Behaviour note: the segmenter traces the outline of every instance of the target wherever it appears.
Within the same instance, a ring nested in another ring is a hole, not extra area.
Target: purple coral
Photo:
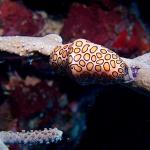
[[[138,71],[140,68],[136,66],[132,66],[131,68],[132,72],[134,78],[137,77]]]
[[[61,131],[56,128],[52,129],[51,128],[49,129],[45,129],[41,131],[40,130],[38,131],[39,130],[31,131],[33,130],[25,132],[24,130],[21,132],[5,131],[1,131],[0,134],[0,139],[3,143],[8,144],[40,144],[44,143],[49,144],[51,142],[57,142],[61,140],[62,138],[62,131]]]

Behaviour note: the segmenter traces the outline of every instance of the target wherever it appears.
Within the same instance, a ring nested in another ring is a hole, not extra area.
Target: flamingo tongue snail
[[[115,81],[121,83],[129,87],[138,88],[142,89],[145,93],[150,92],[150,77],[149,79],[150,73],[150,52],[134,58],[126,58],[120,57],[114,52],[100,45],[95,44],[86,40],[82,39],[75,40],[74,42],[67,44],[62,44],[62,38],[58,35],[54,34],[50,34],[43,37],[14,36],[0,36],[0,51],[3,51],[17,54],[21,56],[30,56],[37,52],[46,56],[50,56],[50,62],[51,66],[52,66],[58,70],[62,70],[66,71],[79,82],[83,84],[88,83],[86,84],[93,83],[100,83],[104,82],[104,84],[110,83]],[[129,82],[131,84],[124,84]]]
[[[100,45],[98,45],[84,39],[79,39],[77,40],[76,40],[72,43],[56,46],[50,56],[50,64],[59,70],[66,70],[73,77],[79,82],[82,84],[97,83],[97,81],[103,82],[108,81],[109,83],[113,81],[120,81],[124,80],[124,77],[127,73],[127,67],[123,60],[114,52]]]

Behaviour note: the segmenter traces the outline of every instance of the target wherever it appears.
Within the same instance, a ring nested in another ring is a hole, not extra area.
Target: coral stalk
[[[126,85],[129,87],[136,88],[134,89],[139,89],[146,93],[148,95],[150,95],[150,53],[147,53],[145,54],[132,59],[122,58],[127,65],[128,67],[129,73],[130,71],[133,76],[134,76],[135,73],[135,75],[134,80],[128,84]],[[136,70],[138,71],[134,71],[134,69]]]
[[[83,39],[79,39],[71,43],[63,45],[61,37],[55,34],[51,34],[44,37],[28,37],[22,36],[4,37],[0,37],[0,49],[7,52],[12,53],[18,54],[22,56],[26,56],[31,55],[35,52],[38,52],[48,56],[50,56],[50,64],[58,69],[64,69],[76,79],[81,81],[85,80],[87,82],[97,79],[101,80],[105,84],[106,77],[108,82],[113,81],[121,82],[121,84],[126,85],[130,87],[143,89],[144,91],[148,91],[149,94],[150,92],[150,53],[148,53],[133,59],[129,59],[120,57],[115,53],[108,49],[100,45],[92,43],[88,41]],[[84,58],[84,61],[80,60]]]
[[[37,37],[19,36],[1,36],[0,39],[0,50],[2,51],[6,51],[10,53],[14,53],[19,55],[22,56],[27,56],[32,55],[36,52],[38,52],[44,55],[50,55],[51,51],[58,45],[62,44],[62,40],[61,37],[55,34],[51,34],[43,37]]]
[[[7,146],[0,140],[0,150],[9,150]]]
[[[25,132],[25,131],[20,132],[6,131],[1,131],[0,134],[0,138],[1,142],[5,143],[6,144],[40,144],[44,143],[48,144],[52,142],[57,142],[61,140],[62,138],[62,131],[61,131],[56,128],[52,129],[45,129],[41,131],[36,130],[34,131],[29,131]]]

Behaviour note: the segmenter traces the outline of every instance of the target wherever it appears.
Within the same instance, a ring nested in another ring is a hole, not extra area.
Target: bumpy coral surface
[[[19,144],[23,143],[21,144],[42,144],[44,143],[49,144],[51,142],[56,142],[61,140],[62,138],[62,133],[63,135],[62,131],[58,130],[57,128],[51,129],[52,128],[48,129],[45,128],[43,131],[37,131],[39,130],[32,131],[34,130],[28,131],[23,130],[22,132],[3,131],[0,132],[0,140],[4,142],[4,143],[11,144],[15,144],[15,143]]]

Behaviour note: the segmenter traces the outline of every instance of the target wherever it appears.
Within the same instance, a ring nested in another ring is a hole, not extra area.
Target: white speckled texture
[[[48,144],[53,142],[57,142],[61,140],[62,138],[62,134],[64,133],[56,128],[52,129],[51,128],[49,129],[45,129],[41,131],[36,130],[34,131],[31,130],[31,131],[14,132],[12,131],[1,131],[0,134],[0,141],[6,144],[44,144],[42,143]]]
[[[51,51],[58,45],[61,45],[62,43],[62,39],[59,35],[55,34],[49,34],[49,35],[42,37],[36,37],[18,36],[4,36],[6,37],[1,36],[0,39],[0,50],[2,51],[6,51],[10,53],[14,53],[19,55],[22,56],[26,56],[33,55],[34,52],[38,52],[44,55],[50,55]]]

